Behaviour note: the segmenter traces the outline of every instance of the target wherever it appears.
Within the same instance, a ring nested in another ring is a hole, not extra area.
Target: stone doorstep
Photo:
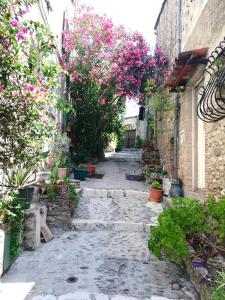
[[[124,295],[117,295],[111,296],[100,293],[80,292],[76,292],[74,293],[73,293],[62,295],[58,297],[57,297],[53,295],[46,295],[36,296],[31,299],[32,300],[93,300],[91,299],[100,300],[142,300],[139,298],[126,296]],[[149,298],[141,298],[144,300],[175,300],[159,296],[152,296]],[[182,299],[180,300],[184,300],[186,299]]]
[[[106,189],[100,189],[84,188],[81,192],[81,196],[85,198],[87,197],[94,198],[115,198],[122,197],[135,198],[135,199],[139,198],[143,198],[147,199],[148,195],[148,192],[139,191],[129,190],[124,190]]]
[[[130,222],[112,221],[102,221],[96,220],[80,219],[76,219],[72,221],[72,228],[78,231],[97,231],[95,230],[102,231],[111,231],[139,232],[145,232],[149,233],[150,227],[155,225],[156,223],[154,222],[149,224],[139,223]]]

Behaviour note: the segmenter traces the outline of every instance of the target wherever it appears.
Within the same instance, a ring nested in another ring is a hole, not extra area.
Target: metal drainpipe
[[[178,93],[176,96],[175,111],[174,130],[174,175],[174,179],[178,179],[178,140],[179,122],[179,118],[180,100],[180,96]],[[181,51],[181,8],[182,0],[177,0],[176,3],[176,57],[178,57],[178,56]]]

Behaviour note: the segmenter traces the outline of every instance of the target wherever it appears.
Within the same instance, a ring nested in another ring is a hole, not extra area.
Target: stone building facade
[[[207,66],[203,62],[196,65],[194,72],[190,73],[183,93],[179,93],[180,97],[179,101],[180,107],[179,111],[178,156],[178,175],[182,182],[185,195],[201,198],[205,195],[212,194],[221,197],[221,192],[225,187],[225,119],[212,123],[202,122],[197,115],[197,105],[200,98],[199,90],[206,80],[204,76],[204,71]],[[170,74],[172,73],[176,63],[177,50],[177,42],[180,38],[181,44],[180,52],[184,53],[198,49],[208,48],[206,59],[225,37],[225,0],[181,0],[180,23],[180,37],[177,36],[178,16],[177,5],[178,1],[172,0],[165,0],[163,4],[155,26],[157,41],[157,45],[163,49],[169,59],[170,65]],[[174,138],[174,116],[173,112],[169,116],[165,116],[160,125],[162,127],[167,128],[159,138],[158,146],[162,156],[166,161],[169,152],[171,157],[171,143]]]

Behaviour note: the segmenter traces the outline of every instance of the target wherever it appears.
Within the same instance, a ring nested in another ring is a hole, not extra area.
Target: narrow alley
[[[197,298],[191,283],[175,265],[165,261],[160,261],[150,254],[147,245],[150,225],[155,224],[158,213],[162,211],[162,204],[147,202],[148,188],[143,182],[131,181],[126,180],[125,174],[139,174],[141,152],[136,151],[118,154],[108,157],[106,161],[98,164],[97,173],[105,173],[103,179],[88,179],[82,183],[82,195],[75,213],[71,230],[63,233],[58,233],[52,241],[43,245],[36,251],[25,251],[2,279],[0,299],[5,300],[97,300],[163,300],[172,299],[193,300]]]

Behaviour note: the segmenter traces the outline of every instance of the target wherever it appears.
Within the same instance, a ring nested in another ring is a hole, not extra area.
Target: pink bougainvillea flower
[[[16,19],[15,18],[10,21],[10,25],[13,27],[19,27],[20,26],[20,22]]]
[[[56,124],[56,129],[62,129],[62,125],[59,123]]]
[[[107,99],[103,98],[99,100],[99,104],[102,106],[106,105],[107,103]]]
[[[95,81],[100,91],[104,91],[103,95],[107,95],[107,91],[110,91],[113,82],[114,96],[131,97],[138,100],[142,100],[147,94],[144,87],[148,80],[153,79],[159,85],[161,82],[164,74],[167,74],[163,70],[167,68],[168,61],[164,55],[161,49],[157,49],[154,55],[150,53],[150,47],[144,39],[142,34],[126,32],[123,26],[118,27],[114,26],[111,20],[105,16],[101,16],[93,12],[93,9],[84,5],[79,11],[74,20],[70,24],[76,25],[63,33],[63,45],[65,52],[65,56],[61,58],[61,64],[64,70],[68,71],[70,76],[71,82],[82,83],[87,83],[90,79]],[[100,99],[100,105],[106,105],[105,99]]]
[[[4,88],[4,87],[1,83],[0,85],[0,93],[3,92]]]
[[[36,88],[37,87],[33,84],[27,84],[25,87],[26,90],[30,92],[33,92]]]
[[[29,12],[29,7],[24,7],[26,8],[22,9],[22,13],[25,14]]]
[[[25,41],[26,40],[26,36],[22,33],[18,33],[17,38],[18,41]]]

